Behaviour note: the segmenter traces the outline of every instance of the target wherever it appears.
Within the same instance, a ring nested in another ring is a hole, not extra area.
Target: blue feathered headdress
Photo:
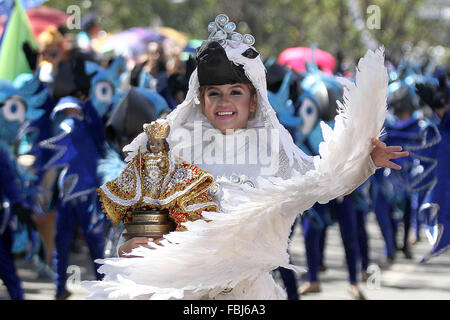
[[[37,92],[36,88],[40,84],[38,79],[34,76],[22,82],[22,87],[15,87],[11,82],[4,80],[0,80],[0,139],[7,141],[9,143],[13,143],[16,138],[20,128],[24,123],[26,121],[33,121],[39,119],[46,111],[40,108],[46,101],[48,93],[44,90]]]

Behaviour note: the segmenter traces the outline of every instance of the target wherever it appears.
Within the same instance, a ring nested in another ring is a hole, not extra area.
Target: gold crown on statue
[[[145,132],[149,140],[159,140],[166,139],[168,136],[170,131],[170,127],[168,122],[164,122],[160,123],[161,122],[154,121],[145,127]]]

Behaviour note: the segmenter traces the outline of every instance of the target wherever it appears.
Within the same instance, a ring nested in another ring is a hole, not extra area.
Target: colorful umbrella
[[[301,73],[306,71],[305,63],[311,63],[312,59],[312,55],[314,55],[314,61],[324,73],[332,74],[337,62],[336,58],[331,54],[323,50],[317,48],[313,49],[308,47],[291,47],[293,48],[288,48],[281,52],[278,58],[278,63],[281,65],[287,65],[291,67],[294,71]]]
[[[148,28],[140,27],[134,27],[124,31],[114,34],[108,37],[105,41],[101,52],[108,52],[112,51],[118,54],[125,55],[131,57],[138,57],[146,52],[148,43],[155,41],[158,42],[162,42],[165,37],[156,31]]]
[[[28,17],[32,26],[33,32],[36,37],[50,26],[54,26],[57,27],[63,25],[67,20],[69,16],[64,12],[50,7],[40,6],[35,8],[27,10]]]
[[[173,40],[179,47],[184,48],[187,44],[189,40],[189,37],[185,34],[179,31],[169,27],[158,27],[154,29],[156,31],[162,35],[168,38]]]

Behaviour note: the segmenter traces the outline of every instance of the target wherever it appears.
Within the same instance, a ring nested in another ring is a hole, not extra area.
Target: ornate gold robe
[[[218,211],[218,206],[206,191],[214,182],[213,175],[181,159],[168,156],[164,153],[156,154],[147,151],[134,157],[127,165],[117,178],[106,183],[97,189],[102,205],[103,210],[114,224],[125,223],[131,220],[131,212],[140,208],[147,207],[169,210],[169,216],[177,225],[176,231],[186,230],[180,223],[188,221],[193,221],[202,218],[202,211]],[[165,162],[162,167],[161,162]]]

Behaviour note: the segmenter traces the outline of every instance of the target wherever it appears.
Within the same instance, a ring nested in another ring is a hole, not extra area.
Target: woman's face
[[[61,45],[54,43],[49,45],[41,52],[42,58],[42,59],[47,61],[49,62],[56,67],[59,63],[61,61],[62,55],[62,50]]]
[[[257,103],[256,94],[252,95],[247,85],[238,83],[236,84],[231,84],[208,86],[205,91],[203,99],[203,111],[205,115],[214,127],[225,134],[227,129],[231,129],[234,130],[247,128],[248,119],[251,113],[256,111],[256,107]]]

